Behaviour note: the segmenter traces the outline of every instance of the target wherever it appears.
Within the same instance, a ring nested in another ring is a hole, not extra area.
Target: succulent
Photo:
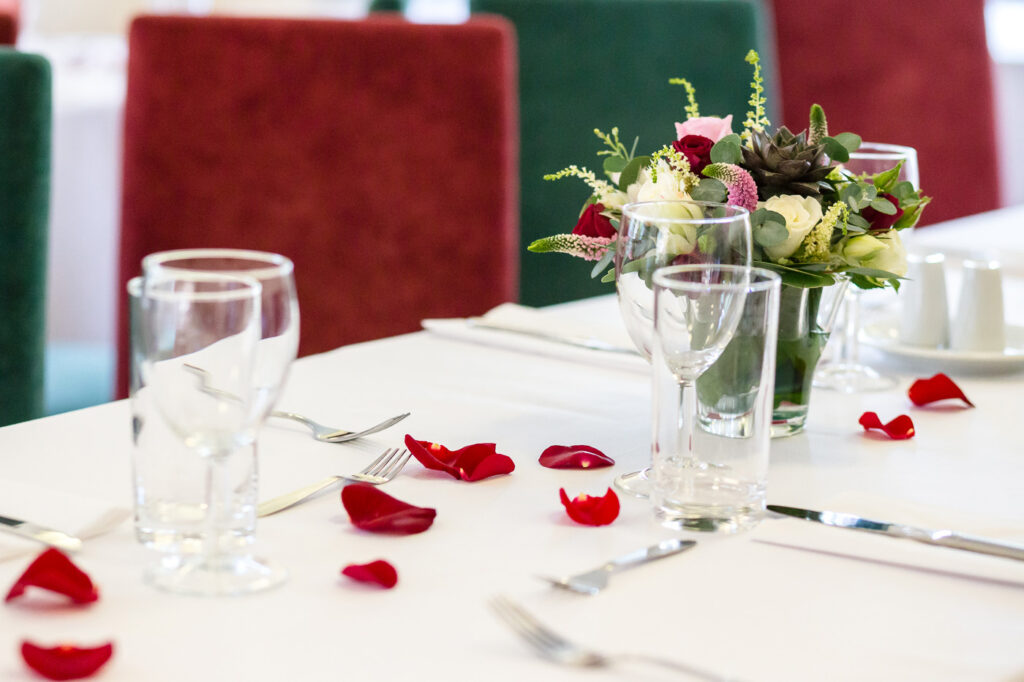
[[[760,200],[766,200],[773,196],[788,194],[816,197],[831,187],[824,181],[831,169],[831,162],[825,151],[825,143],[808,144],[806,131],[794,135],[783,125],[773,137],[760,130],[752,131],[751,145],[742,147],[743,165],[750,173],[758,185]]]

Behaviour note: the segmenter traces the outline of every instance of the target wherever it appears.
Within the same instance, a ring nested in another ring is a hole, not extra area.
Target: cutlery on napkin
[[[111,531],[131,515],[131,509],[113,506],[102,501],[85,498],[24,483],[0,479],[0,515],[19,521],[24,521],[32,526],[42,527],[46,529],[59,529],[60,533],[81,540],[86,540]],[[38,552],[45,546],[40,539],[34,540],[15,533],[0,532],[0,561]]]
[[[561,317],[556,310],[542,310],[505,302],[480,317],[422,320],[423,328],[440,336],[511,350],[617,368],[649,372],[649,364],[640,356],[617,315],[611,318],[615,324],[591,324]]]
[[[936,573],[1000,582],[1024,587],[1024,570],[1019,562],[969,551],[953,551],[921,542],[897,542],[882,532],[855,532],[798,518],[780,516],[767,519],[752,532],[752,539],[759,542]],[[1024,544],[1024,523],[1007,523],[973,514],[969,514],[862,494],[846,493],[817,506],[826,509],[834,509],[877,521],[898,521],[901,526],[931,529],[954,528],[961,532],[1018,545]]]

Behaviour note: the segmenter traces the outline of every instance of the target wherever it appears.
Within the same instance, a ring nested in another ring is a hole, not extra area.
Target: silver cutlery
[[[828,511],[820,511],[777,505],[767,505],[767,509],[773,512],[831,526],[870,532],[927,544],[997,556],[1016,560],[1024,561],[1024,545],[1000,541],[978,536],[969,535],[946,529],[929,529],[894,523],[875,521],[851,514]]]
[[[69,552],[79,551],[83,542],[78,538],[62,532],[29,522],[0,515],[0,529],[5,530],[14,534]]]
[[[391,448],[386,450],[376,459],[356,474],[332,476],[310,485],[261,503],[257,507],[258,517],[264,517],[277,513],[296,505],[339,481],[358,482],[380,485],[394,479],[404,467],[411,457],[409,450]]]
[[[341,443],[351,441],[389,428],[409,416],[408,412],[392,417],[364,430],[356,432],[323,425],[301,414],[292,412],[275,410],[269,413],[269,417],[292,420],[301,423],[309,428],[313,433],[315,439],[323,442],[334,443]],[[229,400],[238,401],[238,397],[228,392],[212,387],[208,384],[209,374],[206,370],[197,366],[185,363],[184,368],[196,375],[201,380],[201,388],[204,392],[222,397]]]
[[[695,546],[696,542],[691,540],[670,539],[643,549],[637,550],[613,559],[596,569],[564,578],[553,578],[545,576],[538,576],[554,586],[587,595],[596,595],[607,585],[612,574],[682,552]]]
[[[684,663],[651,655],[626,653],[610,654],[597,652],[575,643],[545,626],[519,605],[507,598],[499,595],[490,600],[490,605],[495,614],[541,656],[559,664],[577,667],[610,667],[616,662],[636,661],[655,665],[695,678],[715,682],[730,682],[731,678]]]
[[[466,318],[466,324],[471,327],[481,329],[516,334],[587,349],[640,356],[636,349],[616,345],[595,337],[586,336],[561,335],[510,325],[498,324],[481,317]]]

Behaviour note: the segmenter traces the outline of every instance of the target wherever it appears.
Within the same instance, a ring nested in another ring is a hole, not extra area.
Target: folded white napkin
[[[972,552],[928,545],[910,540],[886,537],[880,534],[834,527],[795,518],[778,518],[771,514],[752,532],[751,538],[755,541],[942,574],[1007,583],[1024,587],[1024,562]],[[830,500],[820,509],[855,514],[874,521],[893,522],[935,530],[946,529],[1024,545],[1024,522],[1006,521],[858,493],[845,493]]]
[[[542,310],[505,302],[479,318],[424,319],[421,325],[429,331],[442,336],[484,345],[549,357],[585,363],[589,365],[631,370],[644,373],[649,373],[649,363],[640,357],[620,320],[616,315],[611,322],[595,324],[572,319],[560,313],[557,307]],[[580,341],[592,341],[618,350],[599,350],[576,345]],[[479,319],[482,324],[503,327],[508,331],[488,328],[474,323],[474,319]],[[564,342],[542,336],[561,338]]]
[[[132,514],[130,509],[110,506],[104,502],[58,492],[23,483],[0,479],[0,515],[30,522],[60,531],[85,540],[112,530]],[[0,525],[0,561],[38,552],[45,548],[43,544],[6,531]]]

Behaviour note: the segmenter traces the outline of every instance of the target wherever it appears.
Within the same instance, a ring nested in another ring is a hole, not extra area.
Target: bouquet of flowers
[[[857,176],[841,166],[861,144],[861,138],[851,132],[830,136],[824,111],[817,105],[811,106],[808,130],[795,134],[784,126],[771,134],[768,130],[759,57],[752,49],[745,58],[754,68],[750,109],[739,134],[732,132],[732,117],[700,116],[694,87],[684,78],[671,78],[669,83],[682,85],[687,93],[686,120],[675,124],[677,139],[648,155],[636,156],[636,140],[628,150],[614,127],[610,134],[594,130],[606,148],[601,150],[605,180],[586,168],[574,165],[544,178],[550,180],[573,176],[581,179],[592,189],[573,232],[538,239],[528,247],[532,252],[560,252],[598,262],[593,274],[612,282],[614,274],[606,271],[611,262],[622,206],[637,201],[688,199],[732,204],[750,210],[755,264],[778,272],[787,286],[813,288],[831,285],[843,273],[859,288],[897,287],[906,270],[906,254],[898,231],[915,226],[928,200],[908,181],[899,181],[901,164],[872,176]]]
[[[683,86],[687,94],[686,121],[675,124],[675,140],[648,155],[636,155],[636,140],[628,150],[615,127],[610,133],[594,130],[603,144],[603,178],[587,168],[574,165],[544,178],[550,181],[572,176],[582,179],[591,190],[573,232],[538,239],[528,247],[533,252],[560,252],[597,262],[591,275],[610,282],[616,278],[612,264],[623,206],[633,202],[679,200],[678,211],[686,212],[687,200],[721,203],[742,207],[750,211],[753,265],[776,271],[782,279],[775,385],[775,423],[785,425],[778,433],[799,431],[803,426],[814,370],[829,336],[831,315],[848,282],[863,289],[891,286],[896,289],[907,268],[906,253],[898,232],[916,225],[928,201],[911,182],[899,179],[903,162],[876,174],[855,174],[843,166],[863,142],[858,135],[846,132],[830,136],[824,111],[818,104],[811,106],[808,129],[796,135],[784,126],[769,132],[759,57],[752,49],[745,59],[754,68],[750,106],[740,133],[734,133],[732,117],[700,116],[694,86],[683,77],[668,81]],[[663,240],[664,253],[658,253],[658,264],[701,262],[700,239],[695,235]],[[734,372],[727,371],[729,350],[719,360],[720,371],[705,373],[697,389],[713,404],[718,396],[743,393],[744,388],[728,385]],[[823,292],[833,292],[828,306]],[[828,289],[841,280],[845,286]],[[693,204],[694,219],[700,210]]]

